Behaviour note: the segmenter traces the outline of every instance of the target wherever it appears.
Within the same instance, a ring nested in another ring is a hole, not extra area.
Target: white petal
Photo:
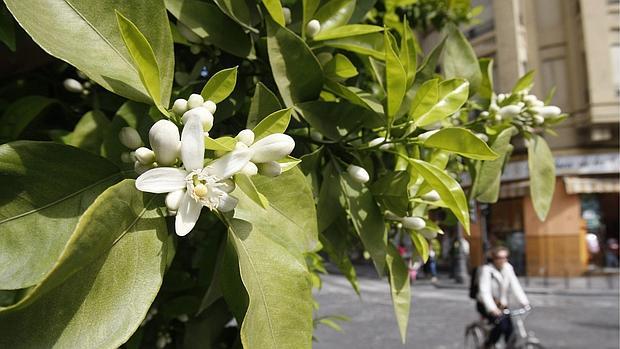
[[[155,193],[166,193],[186,188],[185,178],[187,175],[186,171],[178,168],[164,167],[160,167],[149,170],[138,177],[136,181],[136,188],[141,191]]]
[[[237,149],[212,162],[205,169],[209,174],[217,177],[220,179],[225,179],[230,177],[239,172],[249,161],[252,155],[252,151],[248,149]]]
[[[204,154],[205,150],[204,143],[204,131],[199,117],[191,117],[183,129],[181,137],[181,158],[185,167],[188,172],[194,170],[203,168]]]
[[[227,212],[231,211],[236,207],[238,203],[238,199],[237,199],[230,195],[225,195],[221,197],[220,202],[220,203],[217,208],[217,209],[222,212]]]
[[[181,236],[185,236],[192,230],[196,223],[200,215],[201,210],[203,206],[186,194],[182,197],[179,209],[176,216],[175,223],[175,230],[177,235]]]

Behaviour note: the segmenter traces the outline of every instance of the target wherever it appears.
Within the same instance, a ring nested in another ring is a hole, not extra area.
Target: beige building
[[[618,153],[620,116],[620,1],[602,0],[472,0],[472,6],[483,5],[485,11],[478,17],[481,22],[465,30],[479,56],[494,58],[495,90],[499,92],[509,91],[521,75],[533,69],[537,72],[533,93],[542,98],[555,86],[556,92],[552,103],[571,115],[557,130],[558,137],[546,137],[556,158],[557,180],[555,196],[547,222],[540,222],[534,213],[529,195],[527,163],[523,147],[517,144],[512,161],[507,167],[503,177],[499,202],[490,206],[487,222],[489,244],[506,244],[512,251],[513,263],[520,274],[537,275],[580,275],[593,266],[613,265],[612,255],[606,255],[608,239],[618,238],[618,216],[620,157]],[[479,226],[474,226],[471,237],[471,263],[478,264],[482,259],[482,241]],[[600,251],[596,252],[596,241]]]

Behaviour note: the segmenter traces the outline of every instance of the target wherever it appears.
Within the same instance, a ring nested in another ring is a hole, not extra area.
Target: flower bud
[[[433,202],[440,200],[440,197],[437,191],[433,190],[431,190],[431,191],[421,196],[422,199],[426,201]]]
[[[403,217],[402,221],[403,227],[413,230],[418,230],[422,229],[426,227],[426,223],[423,218],[415,216],[409,216],[407,217]]]
[[[322,142],[324,139],[324,137],[322,133],[318,131],[314,130],[313,129],[310,133],[310,135],[311,139],[317,142]]]
[[[475,133],[475,136],[482,140],[482,141],[487,142],[488,142],[489,139],[487,135],[483,133]]]
[[[188,101],[184,99],[177,99],[176,101],[175,99],[172,109],[173,113],[178,116],[182,116],[187,110],[188,112]]]
[[[306,33],[309,37],[313,37],[320,32],[321,28],[320,22],[315,19],[313,19],[307,23],[306,29]]]
[[[489,111],[492,112],[498,113],[499,109],[498,105],[493,102],[492,102],[489,107]]]
[[[83,85],[78,81],[74,79],[70,78],[63,80],[63,85],[66,90],[73,93],[79,93],[83,91]]]
[[[536,103],[537,100],[538,102],[538,98],[534,95],[527,95],[523,97],[523,101],[526,103],[532,105],[530,104]]]
[[[134,164],[134,169],[136,173],[140,175],[149,170],[155,167],[154,166],[153,164],[145,165],[139,162],[140,161],[135,161]]]
[[[379,137],[372,140],[368,143],[368,146],[373,147],[378,145],[386,141],[384,137]]]
[[[533,120],[535,124],[540,125],[544,123],[545,122],[545,118],[542,116],[537,114],[533,116]]]
[[[155,153],[158,164],[164,166],[168,166],[174,164],[179,155],[180,145],[180,135],[177,126],[169,120],[158,120],[151,128],[149,132],[149,139],[151,147]]]
[[[427,239],[433,239],[437,237],[438,233],[437,231],[426,228],[423,229],[419,231],[423,237],[424,236]]]
[[[130,153],[128,152],[123,152],[121,155],[121,161],[125,163],[132,163],[136,160],[132,160],[132,157]]]
[[[497,95],[497,102],[500,103],[504,101],[506,97],[506,95],[502,93],[501,93]]]
[[[488,111],[484,111],[480,113],[480,116],[485,118],[489,116],[489,112]]]
[[[278,162],[274,161],[269,161],[271,162],[262,163],[258,164],[258,172],[262,175],[269,177],[275,177],[279,176],[282,172],[282,168]]]
[[[542,107],[544,106],[544,102],[539,100],[537,100],[534,102],[530,104],[534,107]]]
[[[134,150],[138,148],[143,145],[142,141],[138,132],[134,129],[130,127],[123,127],[119,133],[119,139],[121,143],[126,147],[130,149]]]
[[[249,129],[245,129],[241,131],[240,131],[236,137],[235,138],[240,142],[248,146],[250,146],[254,143],[255,135],[253,131]]]
[[[499,114],[503,117],[513,117],[519,114],[521,110],[520,106],[514,105],[503,106],[499,111]]]
[[[187,124],[190,118],[194,117],[198,117],[203,127],[203,132],[207,132],[211,130],[213,126],[213,116],[206,108],[202,107],[198,107],[191,109],[184,113],[182,117],[183,124]]]
[[[350,165],[347,167],[347,171],[353,180],[359,183],[365,183],[369,181],[370,177],[368,173],[364,168],[354,165]]]
[[[287,7],[282,7],[283,16],[285,21],[285,22],[286,25],[290,24],[292,19],[291,18],[291,10]]]
[[[203,98],[200,94],[191,94],[188,99],[188,109],[192,110],[190,109],[196,108],[203,105],[204,101],[205,102]]]
[[[261,163],[278,160],[290,154],[295,146],[294,140],[288,135],[278,133],[269,135],[264,138],[259,140],[249,147],[253,151],[253,155],[251,161],[255,163]]]
[[[145,147],[141,147],[137,149],[136,148],[135,154],[136,160],[140,162],[141,164],[145,165],[149,165],[155,162],[155,154],[152,150]]]
[[[165,203],[169,211],[178,211],[180,204],[181,200],[185,194],[185,190],[181,189],[181,190],[174,191],[167,194],[165,199]]]
[[[440,130],[431,130],[433,131],[428,131],[421,134],[417,137],[420,141],[424,142],[431,136],[439,131]]]
[[[214,114],[216,112],[217,108],[216,104],[212,101],[210,100],[208,100],[204,102],[202,106],[208,110],[211,114]]]
[[[252,162],[248,162],[241,170],[240,173],[244,174],[248,176],[253,176],[258,174],[258,169],[257,165]]]
[[[555,117],[561,114],[561,110],[557,106],[553,106],[551,105],[549,106],[545,106],[540,108],[540,115],[545,118],[554,117]]]

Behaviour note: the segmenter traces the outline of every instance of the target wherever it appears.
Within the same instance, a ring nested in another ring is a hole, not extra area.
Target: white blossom
[[[203,103],[202,107],[206,108],[211,114],[215,114],[217,107],[216,105],[213,101],[209,100],[208,100]]]
[[[162,166],[168,166],[174,164],[179,156],[180,142],[179,130],[175,124],[168,120],[158,120],[151,128],[149,132],[149,142],[155,154],[158,164]]]
[[[199,94],[191,94],[188,99],[188,109],[192,110],[190,109],[196,108],[203,105],[204,103],[204,98]]]
[[[119,139],[122,144],[129,149],[134,150],[138,148],[143,145],[142,141],[138,132],[134,129],[130,127],[123,127],[119,133]]]
[[[361,183],[365,183],[369,181],[370,177],[367,171],[363,168],[359,166],[353,165],[349,165],[347,168],[347,172],[351,177],[354,181]]]
[[[413,230],[418,230],[422,229],[426,227],[426,223],[424,219],[420,217],[414,216],[409,216],[407,217],[403,217],[401,222],[405,228]]]
[[[309,37],[313,37],[319,33],[321,29],[321,25],[319,21],[315,19],[313,19],[307,23],[306,28],[306,33]]]
[[[74,79],[70,78],[63,80],[63,85],[66,90],[73,93],[81,93],[84,89],[82,84],[78,81]]]

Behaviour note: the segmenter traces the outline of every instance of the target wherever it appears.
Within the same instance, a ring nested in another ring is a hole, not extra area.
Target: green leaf
[[[469,88],[469,84],[467,81],[460,79],[452,79],[440,83],[438,87],[438,100],[436,104],[423,114],[418,117],[414,116],[415,125],[422,127],[435,123],[458,111],[468,98]]]
[[[305,38],[305,31],[307,23],[312,19],[321,1],[319,0],[302,0],[302,8],[303,6],[302,14],[302,18],[301,29],[302,37]]]
[[[321,31],[339,27],[347,24],[352,15],[355,8],[356,0],[334,0],[326,2],[322,7],[321,6],[314,15],[314,19],[317,19],[320,23],[321,27]]]
[[[462,224],[467,232],[469,232],[469,211],[466,198],[461,187],[459,186],[458,182],[449,175],[443,170],[431,164],[424,161],[410,158],[409,162],[412,167],[414,172],[422,176],[431,187],[438,192],[441,198],[446,204]]]
[[[401,37],[401,41],[399,58],[402,64],[407,76],[407,82],[406,86],[409,87],[411,86],[415,78],[417,66],[417,59],[416,42],[415,35],[409,26],[406,16],[403,25],[403,29]]]
[[[160,70],[159,83],[161,94],[154,100],[165,102],[169,101],[174,71],[173,43],[168,19],[162,1],[150,2],[148,6],[138,6],[133,2],[117,0],[105,0],[97,1],[97,6],[93,6],[92,1],[86,0],[57,1],[35,0],[25,2],[21,0],[8,0],[4,2],[18,22],[34,40],[39,45],[48,53],[73,65],[103,87],[117,94],[134,100],[149,103],[151,98],[141,79],[139,72],[132,62],[132,58],[121,37],[114,10],[124,14],[133,22],[151,45]]]
[[[358,35],[350,37],[345,37],[334,39],[325,40],[323,43],[327,46],[338,48],[368,56],[381,60],[385,60],[385,48],[383,35],[379,33],[370,33],[368,34]]]
[[[544,138],[538,135],[533,135],[528,144],[528,164],[530,176],[530,193],[533,205],[538,217],[541,221],[545,220],[551,206],[552,201],[555,188],[555,163],[551,151]]]
[[[62,137],[64,143],[79,148],[83,149],[98,155],[104,139],[105,132],[110,125],[110,122],[101,111],[95,110],[87,113],[82,117],[75,127],[74,131]]]
[[[302,160],[289,156],[286,157],[277,161],[280,165],[282,168],[282,172],[285,172],[290,170],[296,167]]]
[[[36,119],[46,108],[58,102],[57,100],[41,96],[27,96],[21,98],[10,104],[0,118],[0,141],[5,140],[13,140],[17,139],[30,123]]]
[[[210,100],[215,103],[219,103],[230,95],[235,88],[237,77],[237,66],[232,68],[221,70],[212,76],[201,91],[201,96],[206,100]]]
[[[482,75],[476,54],[468,41],[455,25],[448,25],[446,28],[446,37],[442,62],[443,71],[446,79],[459,78],[466,79],[470,85],[470,92],[475,93],[478,89],[482,80]]]
[[[377,271],[381,276],[384,272],[386,259],[387,237],[387,231],[383,216],[372,195],[368,188],[361,184],[352,180],[350,176],[345,174],[340,176],[340,181],[341,189],[345,196],[346,208],[347,212],[351,218],[353,225],[361,240],[365,248],[369,253]]]
[[[383,108],[379,102],[375,100],[367,93],[355,87],[350,86],[346,86],[332,80],[326,80],[325,86],[329,91],[340,97],[345,99],[353,104],[355,104],[370,110],[372,110],[379,114],[383,114]]]
[[[0,289],[19,289],[38,284],[58,259],[81,215],[102,191],[121,179],[118,168],[108,161],[92,154],[66,145],[48,142],[29,142],[21,141],[0,146],[0,197],[5,198],[0,204],[0,282]]]
[[[386,264],[388,268],[388,274],[392,301],[396,318],[398,325],[401,338],[403,345],[406,341],[406,337],[411,301],[411,290],[408,267],[394,246],[390,242],[387,249]]]
[[[207,136],[205,138],[205,149],[220,151],[232,151],[237,141],[236,139],[228,136],[221,137],[217,139],[213,139]]]
[[[516,128],[509,127],[498,134],[491,144],[491,149],[495,152],[500,155],[497,159],[490,161],[482,161],[476,172],[476,177],[471,189],[476,199],[481,202],[490,203],[495,203],[498,199],[500,186],[502,169],[509,156],[512,146],[510,143],[511,139],[517,132]]]
[[[11,51],[15,52],[16,48],[15,25],[12,17],[7,10],[5,6],[0,6],[0,41],[4,43]]]
[[[417,252],[418,252],[422,259],[425,264],[428,261],[430,250],[429,244],[425,237],[420,233],[416,231],[409,231],[409,234]]]
[[[270,19],[267,19],[267,45],[270,65],[272,69],[273,76],[284,102],[287,107],[291,107],[295,104],[306,101],[318,99],[323,83],[323,75],[320,64],[310,49],[303,40],[290,30],[277,24]]]
[[[494,89],[493,84],[493,59],[485,58],[479,59],[480,68],[482,73],[482,77],[481,84],[478,90],[478,95],[486,102],[484,103],[489,103],[492,97]]]
[[[297,106],[303,115],[304,119],[314,128],[330,139],[337,140],[341,138],[352,130],[361,127],[372,128],[384,125],[384,121],[379,115],[374,112],[356,105],[345,102],[331,102],[315,101],[301,104]]]
[[[247,30],[258,34],[258,30],[252,26],[255,18],[257,9],[255,1],[233,0],[214,0],[215,3],[223,13]]]
[[[248,114],[248,117],[246,125],[247,128],[252,128],[258,124],[261,120],[270,114],[282,108],[282,107],[276,95],[261,82],[258,82],[254,93]]]
[[[262,0],[263,5],[264,5],[272,19],[277,23],[282,26],[285,26],[285,20],[281,3],[279,0]]]
[[[362,35],[380,32],[384,30],[384,28],[379,26],[364,24],[349,24],[329,29],[325,29],[322,25],[321,31],[312,39],[315,41],[320,41],[336,39]]]
[[[255,142],[271,134],[278,133],[284,133],[289,125],[291,117],[292,109],[288,108],[274,112],[259,122],[253,129],[255,136]]]
[[[388,124],[392,124],[391,123],[400,107],[406,91],[407,83],[407,73],[403,67],[398,56],[394,50],[394,40],[390,33],[386,30],[384,34],[385,44],[386,79],[387,101],[386,114],[388,117]]]
[[[342,215],[327,229],[319,234],[320,240],[324,251],[328,254],[330,261],[336,265],[341,272],[347,279],[350,283],[352,287],[359,296],[360,290],[355,269],[348,255],[349,247],[348,234],[349,236],[348,228],[349,229],[348,223],[344,215]]]
[[[438,44],[433,49],[424,59],[417,72],[415,77],[413,87],[418,86],[435,76],[436,67],[440,57],[445,45],[445,39]]]
[[[241,190],[252,200],[259,205],[264,208],[269,208],[269,203],[267,198],[257,190],[249,176],[239,173],[235,175],[235,183],[239,188]]]
[[[9,310],[5,308],[0,314],[0,327],[11,332],[10,336],[0,336],[0,346],[10,348],[75,348],[80,347],[117,348],[127,341],[143,320],[160,287],[169,249],[165,221],[154,201],[154,196],[137,191],[133,180],[125,180],[107,190],[97,198],[84,214],[66,246],[61,257],[42,283],[27,292],[26,296]],[[36,256],[42,251],[33,251]]]
[[[450,127],[448,128],[443,128],[429,137],[424,143],[424,146],[446,150],[472,159],[485,160],[493,160],[498,158],[498,154],[493,151],[486,143],[475,135],[470,131],[464,128],[454,127]]]
[[[410,177],[405,171],[399,171],[397,172],[388,172],[379,177],[371,186],[371,191],[378,202],[385,210],[388,210],[401,217],[407,215],[409,200],[407,193],[407,189]]]
[[[132,101],[127,101],[117,110],[116,114],[109,125],[104,132],[103,141],[100,152],[102,156],[119,166],[124,167],[129,165],[121,162],[121,154],[130,150],[119,142],[119,133],[122,128],[128,126],[137,129],[143,141],[148,140],[148,133],[154,122],[154,120],[148,115],[149,111],[149,106],[145,104],[139,103]],[[130,163],[131,169],[133,169],[133,164]]]
[[[140,31],[137,26],[122,14],[115,10],[119,29],[121,36],[137,70],[141,81],[157,107],[164,115],[168,114],[166,110],[169,103],[170,90],[165,93],[166,99],[162,99],[162,89],[160,85],[160,72],[155,54],[151,46],[144,35]]]
[[[337,54],[324,67],[325,76],[329,78],[336,79],[348,79],[359,74],[356,68],[347,57],[341,54]]]
[[[535,75],[535,71],[531,70],[520,78],[515,85],[512,90],[512,94],[518,93],[522,91],[528,91],[532,88],[534,81]]]
[[[320,233],[324,231],[339,217],[344,216],[344,208],[340,205],[342,193],[340,183],[340,175],[330,161],[322,172],[323,178],[319,191],[317,206],[318,228]]]
[[[251,39],[237,23],[221,12],[217,6],[210,3],[194,0],[165,0],[166,7],[171,14],[181,22],[187,26],[197,35],[209,43],[214,45],[227,52],[242,58],[250,58],[254,57],[253,45]]]
[[[413,120],[418,119],[422,116],[426,114],[433,109],[439,98],[439,84],[438,79],[431,79],[422,84],[417,91],[413,99],[409,113],[409,117]]]

